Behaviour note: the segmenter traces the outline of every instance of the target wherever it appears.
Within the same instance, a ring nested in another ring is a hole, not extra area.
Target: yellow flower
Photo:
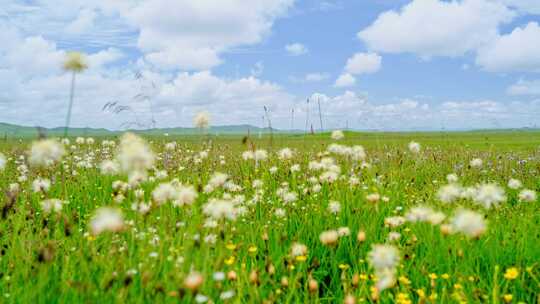
[[[512,267],[507,269],[504,275],[504,278],[508,280],[513,280],[517,278],[519,274],[519,270],[515,267]]]
[[[405,285],[408,285],[412,282],[405,276],[400,276],[399,278],[399,282]]]
[[[425,293],[423,289],[417,289],[416,292],[418,294],[419,298],[425,298]]]
[[[236,245],[232,243],[230,243],[226,245],[226,247],[227,249],[232,251],[236,249]]]
[[[296,261],[301,262],[303,262],[307,260],[307,256],[303,255],[299,255],[301,256],[296,256]]]
[[[505,294],[503,297],[503,298],[506,303],[510,303],[512,301],[513,297],[513,295],[511,294]]]
[[[454,289],[458,289],[456,290],[462,289],[462,285],[458,283],[454,284]]]
[[[449,274],[445,273],[441,275],[442,278],[446,280],[448,280],[450,278]]]
[[[359,277],[362,281],[367,281],[368,279],[368,275],[364,274],[360,274]]]
[[[252,254],[257,252],[257,247],[254,245],[253,245],[249,247],[248,250],[249,253],[253,253]]]
[[[78,73],[84,70],[88,67],[85,61],[84,55],[78,52],[69,52],[65,61],[63,65],[64,70],[72,71]]]
[[[429,278],[433,280],[437,279],[438,276],[434,273],[430,273],[432,274],[429,274]]]
[[[468,279],[470,282],[474,282],[475,278],[473,276],[469,276]]]
[[[235,261],[235,257],[233,256],[231,256],[225,260],[225,264],[228,265],[232,265]]]
[[[349,265],[347,264],[341,264],[338,266],[341,270],[345,270],[349,268]]]
[[[432,293],[429,297],[430,302],[431,301],[433,301],[437,300],[438,296],[438,294],[436,293]]]

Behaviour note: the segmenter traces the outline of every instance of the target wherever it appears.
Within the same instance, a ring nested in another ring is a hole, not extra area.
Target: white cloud
[[[308,82],[318,82],[323,81],[329,78],[330,76],[329,74],[325,73],[309,73],[305,75],[305,81]]]
[[[289,55],[293,56],[297,56],[302,55],[308,53],[308,51],[307,47],[300,43],[294,43],[290,44],[285,45],[285,49]]]
[[[520,79],[519,81],[512,85],[507,89],[507,94],[512,95],[531,95],[540,96],[540,79],[534,80],[526,80]]]
[[[426,58],[434,56],[460,56],[468,52],[474,51],[497,37],[499,24],[511,21],[515,14],[504,5],[492,1],[482,0],[444,1],[436,0],[414,0],[399,11],[388,11],[383,13],[368,27],[358,33],[358,37],[365,42],[370,50],[392,53],[413,53]]]
[[[259,43],[270,31],[275,19],[284,15],[293,4],[293,0],[264,0],[256,1],[224,0],[218,5],[210,1],[197,1],[183,0],[179,1],[157,0],[149,0],[119,12],[128,18],[133,25],[139,29],[138,46],[144,53],[150,54],[148,58],[150,62],[173,64],[179,68],[196,69],[202,69],[217,65],[221,62],[217,56],[231,47]],[[205,58],[195,64],[189,64],[196,59],[195,53]]]
[[[476,60],[476,64],[489,71],[498,72],[514,72],[518,71],[540,72],[540,26],[535,22],[530,22],[523,28],[519,27],[514,29],[511,33],[497,37],[493,42],[484,47],[479,50]]]
[[[514,8],[518,9],[521,13],[536,14],[540,14],[540,1],[534,0],[500,0],[500,3],[501,2],[513,8]]]
[[[343,73],[345,74],[341,74],[336,80],[334,86],[337,87],[350,87],[355,85],[356,83],[356,78],[352,75],[348,73]]]
[[[108,49],[100,51],[94,54],[89,55],[87,59],[89,68],[99,68],[115,62],[125,57],[125,54],[121,51],[115,48],[108,48]]]
[[[377,72],[381,67],[382,57],[375,53],[355,53],[352,57],[348,59],[345,68],[346,72],[354,75],[365,74],[369,74]]]
[[[73,34],[80,34],[91,29],[94,25],[94,20],[96,19],[97,15],[94,10],[86,9],[82,9],[79,13],[76,19],[69,24],[68,24],[66,28],[66,32]]]

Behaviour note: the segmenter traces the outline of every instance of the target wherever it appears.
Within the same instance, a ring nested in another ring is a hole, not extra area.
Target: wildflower
[[[404,224],[406,221],[407,220],[403,217],[399,216],[392,216],[394,217],[389,217],[385,218],[384,222],[386,226],[393,227],[397,227]]]
[[[37,179],[33,181],[32,186],[34,192],[47,192],[49,189],[51,185],[51,184],[50,180],[46,179],[38,178]]]
[[[478,237],[485,232],[486,228],[486,224],[484,219],[482,215],[470,210],[462,209],[461,208],[451,220],[451,227],[452,231],[464,233],[466,235],[473,238]]]
[[[524,202],[528,202],[531,203],[536,201],[537,199],[537,195],[535,191],[527,189],[522,189],[524,190],[521,190],[518,196],[519,200]]]
[[[522,182],[516,179],[511,178],[508,182],[508,186],[511,190],[512,189],[516,190],[522,187]]]
[[[329,230],[321,233],[319,237],[320,240],[323,245],[332,246],[336,244],[338,240],[339,236],[339,235],[338,231],[334,230]]]
[[[292,158],[294,156],[294,152],[289,148],[282,148],[278,153],[278,155],[279,159],[283,160],[287,160]]]
[[[203,111],[196,114],[193,120],[193,122],[196,128],[203,129],[207,129],[209,126],[210,117],[208,112]]]
[[[198,195],[194,187],[189,185],[190,186],[179,186],[177,190],[176,197],[177,198],[173,201],[173,205],[178,206],[188,205],[192,205],[193,203],[196,199]]]
[[[445,203],[450,203],[454,201],[460,197],[462,191],[461,187],[455,184],[449,184],[440,188],[437,193],[437,198],[441,201]]]
[[[6,158],[1,152],[0,154],[0,171],[4,170],[7,162]]]
[[[227,290],[229,291],[225,291],[219,294],[221,295],[219,296],[221,300],[227,300],[233,298],[235,294],[234,290]]]
[[[366,235],[365,231],[361,230],[360,230],[357,235],[357,240],[360,242],[364,242],[366,239]]]
[[[409,151],[415,154],[418,154],[420,151],[421,147],[419,143],[412,141],[408,144]]]
[[[474,201],[482,205],[486,208],[489,209],[492,205],[497,206],[502,202],[506,201],[506,197],[503,189],[495,184],[483,184],[478,187],[476,194],[473,198]]]
[[[117,155],[117,159],[120,165],[120,167],[123,171],[128,173],[133,172],[145,172],[153,167],[155,159],[155,156],[148,144],[141,138],[132,133],[126,133],[121,138]]]
[[[268,158],[268,154],[266,150],[259,149],[254,152],[254,159],[257,161],[262,161],[267,159]]]
[[[303,244],[299,243],[293,243],[291,247],[291,256],[294,258],[300,256],[306,256],[308,251],[307,246]]]
[[[216,220],[223,219],[227,219],[232,220],[236,219],[237,213],[234,205],[231,201],[227,200],[219,199],[211,199],[208,203],[203,206],[203,213],[207,215]]]
[[[64,156],[65,152],[63,145],[55,140],[49,139],[41,140],[33,143],[30,150],[28,160],[31,165],[37,167],[47,167],[52,165],[60,160]]]
[[[101,174],[106,175],[114,175],[118,173],[120,168],[119,169],[119,165],[114,161],[110,160],[104,160],[100,165],[100,170]]]
[[[102,207],[96,210],[90,222],[90,227],[92,234],[97,235],[105,231],[117,232],[122,230],[124,226],[124,222],[122,214],[120,210],[114,208],[108,207]]]
[[[196,291],[203,284],[204,280],[203,276],[200,273],[196,272],[191,272],[184,280],[184,287],[190,290],[191,291]]]
[[[178,196],[177,189],[170,183],[162,183],[157,186],[152,192],[152,196],[155,202],[159,205],[161,205],[169,201],[175,200]]]
[[[226,174],[218,172],[214,173],[208,182],[208,186],[209,185],[214,189],[223,186],[227,180],[229,178],[227,174]]]
[[[510,280],[515,280],[519,275],[519,271],[516,267],[512,267],[507,269],[506,270],[504,276],[505,279]]]
[[[347,227],[339,227],[337,231],[339,236],[342,237],[351,235],[350,234],[350,229]]]
[[[330,201],[329,206],[328,204],[328,209],[330,213],[334,214],[338,214],[340,212],[341,208],[341,204],[339,202],[335,201]]]
[[[380,195],[377,193],[373,193],[371,194],[370,194],[366,196],[366,200],[370,203],[377,203],[380,199]]]
[[[344,138],[344,134],[343,131],[339,130],[334,130],[331,135],[331,138],[334,140],[340,140]]]
[[[458,178],[457,174],[453,173],[446,175],[446,178],[449,184],[450,183],[457,183],[458,179]]]
[[[368,255],[368,259],[370,263],[375,270],[394,269],[400,261],[400,257],[398,249],[394,246],[390,245],[386,245],[376,244],[372,248]]]
[[[483,162],[482,159],[478,158],[477,158],[470,160],[470,166],[473,168],[479,168],[483,166]]]
[[[49,200],[45,200],[40,203],[43,210],[45,214],[48,214],[52,212],[58,213],[62,211],[62,206],[67,203],[67,202],[57,199],[47,199]]]

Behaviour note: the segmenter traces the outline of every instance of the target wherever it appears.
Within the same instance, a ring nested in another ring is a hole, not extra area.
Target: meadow
[[[108,137],[56,139],[6,139],[0,142],[0,190],[0,303],[424,303],[540,303],[540,203],[537,194],[540,189],[540,131],[479,131],[475,132],[375,133],[339,132],[315,134],[288,134],[239,136],[203,134],[196,136],[135,135],[131,134]]]

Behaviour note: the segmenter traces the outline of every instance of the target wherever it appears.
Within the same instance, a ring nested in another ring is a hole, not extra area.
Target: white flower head
[[[30,165],[37,167],[47,167],[52,165],[57,162],[62,158],[65,153],[64,146],[56,140],[49,139],[45,139],[34,142],[31,147],[29,154],[29,160]]]
[[[421,149],[421,147],[419,143],[412,141],[408,144],[409,151],[415,154],[419,153]]]
[[[96,210],[90,222],[90,227],[92,234],[97,235],[105,231],[116,232],[123,230],[124,224],[123,216],[121,211],[115,208],[107,207],[102,207]]]
[[[193,122],[196,128],[202,129],[206,129],[209,127],[210,117],[209,113],[205,111],[201,112],[198,112],[195,116],[193,120]]]
[[[334,140],[340,140],[344,138],[344,134],[343,131],[339,130],[334,130],[331,135],[331,138]]]

